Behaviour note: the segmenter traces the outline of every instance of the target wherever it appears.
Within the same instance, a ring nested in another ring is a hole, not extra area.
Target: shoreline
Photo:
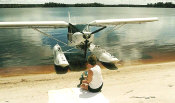
[[[175,70],[175,60],[174,62],[170,62],[153,64],[133,65],[121,67],[117,70],[102,69],[102,73],[104,82],[104,85],[102,89],[102,92],[107,99],[112,103],[168,103],[172,103],[175,99],[175,95],[174,91],[175,87],[175,74],[174,76]],[[27,103],[48,103],[48,90],[56,90],[66,88],[76,88],[77,84],[80,84],[78,79],[83,71],[78,71],[76,72],[69,72],[65,74],[61,74],[57,75],[56,73],[44,74],[32,75],[14,76],[10,77],[0,78],[0,92],[4,95],[0,94],[0,103],[7,103],[5,102],[14,103],[20,103],[25,101]]]
[[[14,67],[10,67],[0,68],[0,77],[8,77],[19,76],[32,75],[43,74],[47,74],[56,73],[54,67],[54,65],[40,65],[36,66],[24,66]],[[168,58],[163,58],[147,59],[143,60],[131,61],[122,62],[117,64],[116,62],[116,65],[118,68],[131,66],[136,65],[154,64],[165,63],[171,62],[175,61],[175,58],[172,58],[168,56]],[[82,69],[81,67],[81,69],[77,70],[79,69],[74,69],[70,70],[69,68],[68,72],[74,72],[81,71],[79,72],[86,70],[86,68]],[[98,65],[100,65],[102,69],[106,69],[99,61]]]

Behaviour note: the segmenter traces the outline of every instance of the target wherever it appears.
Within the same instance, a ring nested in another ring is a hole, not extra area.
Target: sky
[[[149,3],[164,2],[171,2],[175,3],[175,0],[0,0],[0,4],[17,4],[15,3],[22,4],[41,4],[49,2],[61,3],[68,4],[83,3],[93,3],[95,2],[105,4],[145,4]]]

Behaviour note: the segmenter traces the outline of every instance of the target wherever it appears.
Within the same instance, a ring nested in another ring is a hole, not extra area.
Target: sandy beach
[[[114,70],[102,69],[102,71],[104,82],[104,86],[102,92],[107,99],[112,103],[173,103],[175,100],[175,62],[167,62],[165,63],[144,64],[140,65],[125,66],[119,67],[119,70]],[[56,90],[66,88],[75,88],[79,81],[78,79],[82,72],[83,71],[78,72],[69,72],[65,74],[56,74],[55,72],[43,74],[33,74],[22,76],[0,77],[0,103],[48,103],[48,90]]]

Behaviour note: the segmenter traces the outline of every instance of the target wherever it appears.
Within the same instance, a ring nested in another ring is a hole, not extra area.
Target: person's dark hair
[[[87,58],[89,59],[87,60],[89,64],[94,65],[92,66],[96,65],[97,61],[97,59],[95,55],[91,55]]]

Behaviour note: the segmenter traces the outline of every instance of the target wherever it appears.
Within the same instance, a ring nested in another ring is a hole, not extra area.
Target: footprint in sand
[[[173,85],[169,84],[168,87],[173,87]]]
[[[129,90],[131,91],[127,91],[125,94],[125,95],[134,91],[135,90]]]
[[[137,96],[133,96],[129,98],[136,98],[141,99],[141,98],[146,99],[150,99],[157,98],[155,96],[151,96],[147,97],[143,96],[144,97]]]

